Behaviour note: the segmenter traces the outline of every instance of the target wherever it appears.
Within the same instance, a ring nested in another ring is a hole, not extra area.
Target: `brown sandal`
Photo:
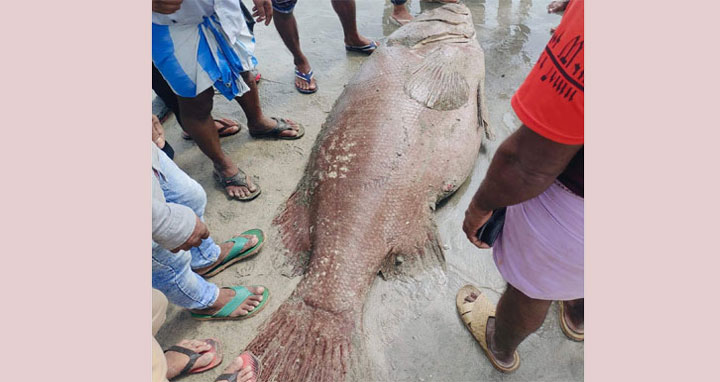
[[[283,118],[270,117],[277,122],[277,125],[273,128],[265,132],[257,133],[250,131],[250,135],[255,138],[270,138],[286,140],[295,140],[301,138],[305,132],[304,127],[300,123]],[[298,126],[297,135],[293,136],[284,136],[280,134],[284,131],[294,130],[289,122],[293,122]]]
[[[520,357],[516,350],[514,354],[514,363],[509,367],[501,366],[488,347],[486,332],[487,323],[490,317],[495,317],[495,307],[491,304],[480,290],[471,285],[466,285],[458,291],[456,298],[456,306],[461,318],[465,325],[482,348],[492,365],[498,370],[504,373],[510,373],[516,371],[520,364]],[[471,303],[466,301],[466,298],[472,294],[478,295],[477,299]]]
[[[229,119],[223,118],[218,119],[214,119],[214,121],[222,126],[217,130],[220,138],[234,135],[238,133],[241,129],[241,128],[238,122]],[[186,140],[192,140],[192,138],[187,132],[183,131],[182,134],[182,138]]]
[[[249,185],[246,180],[246,175],[238,166],[238,173],[232,176],[228,177],[223,176],[215,169],[213,173],[215,180],[224,188],[231,186],[245,187],[249,189]],[[245,197],[237,198],[235,199],[242,201],[250,201],[256,198],[261,192],[260,186],[256,184],[256,191]]]

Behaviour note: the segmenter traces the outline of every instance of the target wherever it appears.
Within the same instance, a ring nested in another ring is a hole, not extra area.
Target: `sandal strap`
[[[172,352],[176,352],[184,354],[188,356],[189,360],[183,369],[178,375],[183,375],[187,373],[192,369],[196,362],[203,354],[198,353],[186,348],[175,345],[171,347],[164,351],[164,353],[172,351]]]
[[[277,126],[272,129],[265,134],[269,135],[279,135],[282,131],[292,130],[292,126],[288,123],[286,119],[284,118],[271,117],[271,119],[275,120],[278,122]]]
[[[226,288],[234,290],[236,294],[231,301],[230,301],[217,312],[218,313],[213,314],[213,317],[229,317],[231,313],[235,311],[245,300],[253,294],[249,289],[243,286],[234,286]]]
[[[219,172],[215,171],[219,178],[224,188],[225,187],[230,186],[247,187],[249,186],[246,180],[246,174],[238,167],[238,173],[232,176],[228,177],[222,176]]]
[[[236,373],[230,373],[222,374],[217,377],[215,381],[218,382],[222,381],[233,382],[237,382],[237,377],[238,379],[239,372],[234,372]]]
[[[303,73],[296,68],[295,70],[295,74],[297,77],[302,79],[308,83],[308,84],[312,82],[311,81],[313,77],[313,70],[311,70],[307,73]]]

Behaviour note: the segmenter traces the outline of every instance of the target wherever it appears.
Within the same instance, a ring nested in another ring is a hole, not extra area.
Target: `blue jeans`
[[[220,247],[209,237],[202,241],[201,245],[190,250],[173,253],[153,241],[152,248],[152,286],[165,294],[170,302],[179,306],[189,309],[205,309],[214,303],[218,296],[219,290],[217,286],[207,281],[191,270],[210,265],[216,261],[220,254]],[[158,177],[167,202],[179,204],[189,207],[202,219],[207,200],[206,195],[201,186],[178,167],[165,153],[160,152],[160,171],[164,177]]]
[[[392,4],[397,5],[402,5],[406,3],[408,1],[406,0],[390,0]]]

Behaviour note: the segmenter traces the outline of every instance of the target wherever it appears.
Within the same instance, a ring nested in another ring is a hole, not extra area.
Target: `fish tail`
[[[282,304],[247,348],[259,357],[262,365],[259,381],[294,382],[312,381],[317,382],[339,382],[344,380],[347,372],[351,347],[351,336],[356,324],[351,314],[342,313],[338,314],[310,306],[303,301],[291,299]]]

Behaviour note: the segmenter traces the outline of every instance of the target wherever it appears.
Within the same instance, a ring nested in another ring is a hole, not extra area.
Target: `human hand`
[[[170,251],[175,254],[181,250],[190,250],[191,248],[199,246],[203,240],[209,238],[209,230],[205,224],[200,218],[196,216],[196,221],[194,229],[189,238],[179,247]]]
[[[166,14],[171,14],[179,10],[183,1],[184,0],[152,0],[152,11],[157,13]]]
[[[255,5],[253,8],[253,12],[252,16],[256,18],[256,22],[260,22],[265,21],[265,25],[269,25],[271,21],[273,15],[273,11],[272,4],[271,0],[252,0]]]
[[[561,0],[559,1],[553,1],[548,5],[547,10],[548,8],[548,13],[557,13],[561,12],[565,10],[569,2],[568,0]]]
[[[152,140],[158,148],[162,149],[165,145],[165,141],[164,130],[162,125],[157,117],[153,113],[152,118]]]
[[[481,227],[489,220],[492,215],[493,211],[482,210],[475,206],[474,202],[471,202],[465,213],[465,218],[463,224],[463,229],[469,241],[473,243],[477,248],[486,249],[491,247],[478,239],[477,234]]]

